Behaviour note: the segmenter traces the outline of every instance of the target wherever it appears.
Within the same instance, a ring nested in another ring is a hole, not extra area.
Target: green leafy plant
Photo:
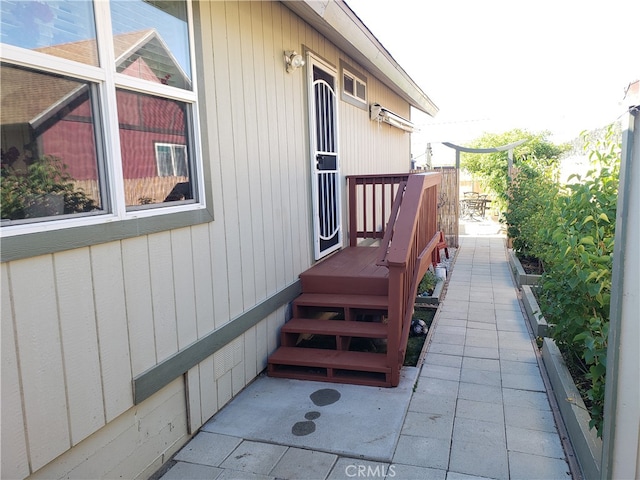
[[[542,166],[527,162],[519,167],[510,185],[508,193],[509,202],[502,219],[507,226],[507,234],[512,240],[514,251],[519,258],[542,262],[550,246],[544,234],[553,225],[558,214],[558,198],[561,193],[560,187],[556,179],[556,168],[552,166]]]
[[[605,138],[594,143],[585,142],[594,168],[583,178],[576,176],[577,183],[568,184],[568,195],[558,197],[556,224],[548,226],[544,233],[548,247],[545,254],[546,266],[542,279],[539,299],[542,312],[550,323],[552,336],[573,370],[582,372],[587,383],[584,394],[592,419],[591,424],[601,436],[602,428],[612,271],[620,155],[620,142],[611,128]]]
[[[526,142],[514,148],[513,155],[514,165],[519,166],[525,161],[544,167],[552,167],[557,165],[561,154],[569,150],[570,146],[565,144],[559,145],[554,144],[548,140],[549,132],[534,133],[519,129],[514,129],[500,134],[486,133],[467,146],[473,148],[492,148],[513,143],[526,138]],[[499,152],[478,154],[466,153],[461,154],[461,167],[472,175],[480,180],[486,191],[493,192],[494,202],[491,204],[500,210],[504,209],[508,200],[508,150]]]
[[[73,178],[66,172],[67,168],[59,158],[49,155],[42,156],[26,167],[20,170],[13,167],[11,163],[6,162],[3,154],[1,194],[1,218],[14,220],[60,214],[65,214],[91,211],[97,208],[97,203],[83,191],[74,187]]]
[[[426,293],[431,296],[437,284],[440,279],[436,276],[435,272],[431,270],[427,270],[427,271],[421,280],[418,287],[418,295]]]

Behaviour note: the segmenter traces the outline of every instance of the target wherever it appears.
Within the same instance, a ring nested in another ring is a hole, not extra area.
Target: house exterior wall
[[[292,284],[312,262],[310,177],[305,69],[286,74],[283,50],[310,50],[337,68],[341,60],[364,70],[280,2],[198,2],[194,4],[199,81],[202,152],[213,201],[214,222],[8,262],[2,264],[2,478],[54,478],[147,477],[185,443],[195,431],[260,373],[278,342],[278,329],[286,321],[287,307],[282,306],[179,377],[142,402],[134,406],[132,379],[239,317],[244,312]],[[342,176],[359,173],[397,173],[409,170],[410,135],[388,125],[370,121],[368,112],[338,99]],[[366,71],[369,100],[409,118],[409,105]]]

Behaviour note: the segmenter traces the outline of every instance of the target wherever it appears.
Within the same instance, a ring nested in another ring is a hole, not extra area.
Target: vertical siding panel
[[[13,296],[19,361],[23,385],[24,405],[29,450],[32,470],[37,470],[62,453],[70,447],[70,437],[61,342],[57,311],[54,274],[51,256],[47,255],[11,263],[10,272]]]
[[[214,357],[212,355],[199,364],[200,382],[201,406],[201,416],[203,423],[213,416],[218,410],[218,401],[215,378],[214,375]]]
[[[29,472],[25,426],[19,375],[19,367],[16,349],[12,307],[9,285],[8,264],[4,262],[1,266],[1,302],[2,306],[0,310],[1,326],[1,377],[2,400],[0,422],[1,420],[1,448],[0,457],[2,461],[1,469],[2,478],[24,478],[28,476]]]
[[[279,218],[280,222],[274,225],[275,230],[281,252],[278,256],[284,268],[283,276],[278,286],[279,290],[289,283],[293,275],[293,271],[291,255],[292,248],[291,241],[291,206],[289,200],[289,191],[291,186],[288,182],[288,175],[289,161],[287,147],[287,137],[289,133],[287,129],[286,106],[286,96],[289,92],[284,91],[286,69],[283,62],[275,62],[276,57],[283,55],[284,50],[291,49],[289,45],[283,46],[282,31],[283,27],[282,20],[282,9],[279,5],[275,6],[271,5],[272,11],[272,28],[273,36],[272,51],[267,50],[267,58],[274,58],[274,69],[270,72],[273,76],[272,83],[275,93],[271,120],[274,124],[273,137],[277,146],[276,154],[273,158],[277,161],[273,168],[272,181],[274,186],[276,211],[275,218]]]
[[[235,396],[243,389],[247,382],[246,381],[244,364],[245,360],[245,350],[244,335],[242,335],[231,342],[232,356],[233,360],[232,365],[232,395]]]
[[[188,432],[194,434],[203,424],[201,403],[200,378],[199,366],[197,365],[186,372],[186,392],[188,416],[187,420],[188,424]]]
[[[254,28],[261,29],[259,19],[254,19],[252,15],[252,4],[248,2],[239,2],[239,19],[242,35],[240,46],[242,54],[243,81],[245,96],[245,108],[244,112],[246,135],[249,205],[253,243],[254,256],[252,268],[252,287],[253,293],[250,298],[245,298],[245,306],[250,300],[254,304],[258,301],[263,299],[267,296],[264,239],[265,235],[262,211],[264,200],[260,176],[260,163],[263,157],[260,151],[258,123],[265,120],[257,115],[257,93],[258,85],[264,83],[262,76],[263,70],[258,71],[255,67],[255,57],[260,55],[261,46],[254,44]]]
[[[178,349],[183,348],[197,340],[197,326],[196,317],[195,294],[191,232],[189,228],[182,228],[171,232],[171,249],[173,261],[173,279],[175,291],[175,302],[178,340]]]
[[[294,136],[295,188],[293,192],[295,196],[295,203],[299,207],[295,210],[297,227],[296,231],[297,235],[295,240],[297,247],[294,269],[296,272],[305,270],[311,262],[311,249],[309,231],[310,193],[308,189],[310,175],[308,153],[308,134],[307,130],[308,108],[305,91],[306,87],[306,68],[302,67],[293,80],[293,90],[295,94],[296,101],[294,105],[295,109]],[[302,50],[302,40],[305,29],[304,25],[298,17],[292,15],[292,33],[296,41],[296,45]]]
[[[216,328],[219,321],[225,322],[241,313],[243,309],[242,293],[243,293],[241,256],[242,252],[241,248],[240,221],[238,209],[238,197],[241,193],[237,191],[236,178],[236,169],[237,157],[234,148],[234,137],[237,133],[233,127],[233,106],[231,102],[232,93],[230,73],[229,44],[236,42],[237,38],[227,38],[233,33],[228,31],[226,19],[226,2],[210,2],[213,35],[213,58],[216,75],[216,97],[217,101],[216,110],[219,118],[218,125],[218,132],[221,163],[222,199],[224,229],[222,231],[226,238],[226,256],[230,261],[226,271],[228,287],[228,315],[226,319],[216,317]],[[225,278],[219,278],[226,272],[215,270],[214,283],[224,282]]]
[[[122,255],[119,242],[114,242],[91,247],[91,257],[95,304],[100,354],[102,386],[103,386],[106,421],[111,421],[133,405],[133,400],[131,382],[132,377],[131,368],[131,360],[129,350],[129,334],[127,328],[127,314],[125,306],[125,291],[122,264]]]
[[[256,329],[255,326],[245,332],[244,337],[245,366],[245,378],[249,381],[255,377],[258,372],[257,367],[256,346]]]
[[[228,371],[220,377],[216,382],[217,385],[218,403],[221,407],[225,406],[232,398],[232,375],[231,371]]]
[[[284,257],[285,253],[282,243],[281,237],[283,229],[282,225],[281,190],[279,166],[280,158],[280,146],[278,140],[278,129],[277,114],[278,104],[275,90],[279,87],[275,77],[275,70],[278,63],[279,52],[274,48],[272,14],[273,6],[272,2],[258,2],[261,8],[263,33],[262,54],[255,57],[264,60],[264,96],[265,104],[264,121],[260,124],[266,135],[265,151],[268,155],[265,164],[265,169],[261,170],[263,183],[269,186],[265,190],[264,208],[268,210],[265,223],[265,236],[269,243],[270,250],[266,252],[271,254],[270,259],[271,263],[267,265],[267,271],[270,275],[269,286],[269,293],[273,293],[285,286]],[[279,68],[285,68],[280,63]]]
[[[217,102],[218,93],[223,97],[225,96],[223,91],[224,81],[218,81],[218,77],[228,78],[226,70],[222,68],[219,72],[215,69],[215,62],[211,60],[218,55],[227,55],[223,50],[216,54],[216,49],[221,39],[217,37],[222,29],[222,41],[226,41],[226,32],[224,32],[224,10],[221,2],[198,2],[197,5],[201,12],[199,18],[202,25],[202,73],[201,82],[210,87],[199,92],[204,96],[203,121],[202,128],[206,133],[202,138],[204,154],[210,156],[212,187],[212,203],[211,207],[214,211],[214,221],[209,224],[208,229],[207,247],[211,258],[211,276],[213,312],[212,324],[210,329],[206,327],[198,333],[201,336],[211,329],[220,327],[229,320],[229,282],[227,276],[228,267],[225,222],[222,158],[224,152],[226,160],[232,157],[222,139],[226,139],[225,134],[230,135],[223,112]],[[199,312],[199,326],[204,322]],[[209,323],[205,319],[204,326]],[[206,295],[204,286],[202,292]]]
[[[191,236],[194,279],[194,288],[197,328],[198,339],[214,329],[214,314],[212,270],[209,229],[207,225],[199,225],[193,227]]]
[[[177,351],[178,344],[176,318],[175,292],[172,280],[174,274],[172,266],[171,237],[170,231],[148,236],[149,254],[149,262],[151,277],[151,290],[153,309],[153,316],[156,346],[156,361],[164,360]]]
[[[72,443],[73,446],[104,425],[105,421],[95,314],[91,276],[90,252],[87,248],[58,253],[53,256],[58,296],[58,303],[66,380]]]
[[[278,334],[282,325],[284,324],[284,315],[285,313],[284,308],[286,307],[282,307],[267,317],[267,349],[270,355],[277,348],[278,344]]]
[[[254,242],[252,227],[252,201],[257,193],[251,191],[249,180],[248,153],[247,143],[253,140],[248,137],[248,120],[245,115],[247,82],[246,77],[253,73],[245,67],[244,50],[246,25],[242,24],[239,15],[239,2],[227,2],[226,7],[228,35],[232,40],[228,44],[230,78],[236,80],[231,82],[231,95],[234,151],[235,155],[237,195],[236,199],[239,218],[240,250],[239,262],[241,266],[242,286],[242,301],[241,312],[255,304]]]
[[[154,329],[150,281],[148,242],[146,237],[137,237],[122,241],[122,255],[127,315],[129,328],[130,352],[133,376],[139,375],[156,363]]]
[[[300,180],[297,174],[299,170],[299,163],[304,162],[304,157],[296,149],[296,135],[300,133],[295,124],[300,123],[299,108],[303,101],[298,87],[299,83],[303,82],[305,69],[300,69],[291,73],[287,73],[284,67],[280,69],[283,73],[284,79],[282,85],[286,93],[284,106],[286,135],[281,137],[285,144],[287,153],[286,158],[287,163],[284,173],[287,184],[285,200],[290,207],[288,214],[290,226],[287,230],[289,247],[286,251],[290,270],[286,283],[292,282],[302,269],[299,262],[300,254],[300,229],[298,212],[301,207],[297,197],[298,184]],[[282,48],[298,50],[297,28],[293,31],[296,25],[292,14],[287,8],[281,8],[282,34]]]
[[[256,356],[257,368],[258,372],[263,371],[267,366],[267,359],[269,352],[268,347],[267,328],[268,320],[264,319],[256,325]]]

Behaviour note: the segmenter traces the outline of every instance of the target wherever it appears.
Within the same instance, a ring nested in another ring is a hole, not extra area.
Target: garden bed
[[[548,334],[548,325],[546,319],[542,314],[534,292],[535,286],[527,285],[522,285],[522,299],[529,323],[532,329],[534,336],[539,337],[546,337]]]
[[[438,281],[431,295],[426,296],[422,296],[418,295],[415,301],[416,307],[429,306],[439,306],[440,300],[443,290],[444,285],[445,281]]]
[[[558,348],[553,340],[549,338],[544,338],[542,349],[542,358],[550,380],[553,392],[570,439],[575,454],[582,471],[584,478],[600,478],[602,446],[602,440],[597,437],[595,428],[589,428],[590,416],[578,390]]]
[[[527,273],[523,267],[523,266],[513,250],[508,248],[508,258],[509,264],[516,280],[518,287],[522,287],[524,285],[537,285],[541,279],[541,275],[537,274]]]

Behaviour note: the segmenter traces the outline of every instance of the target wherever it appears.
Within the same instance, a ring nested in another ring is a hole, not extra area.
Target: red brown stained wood
[[[307,293],[323,293],[381,295],[388,296],[388,268],[376,265],[376,256],[379,248],[373,247],[347,247],[328,258],[318,263],[300,275],[303,291]]]

